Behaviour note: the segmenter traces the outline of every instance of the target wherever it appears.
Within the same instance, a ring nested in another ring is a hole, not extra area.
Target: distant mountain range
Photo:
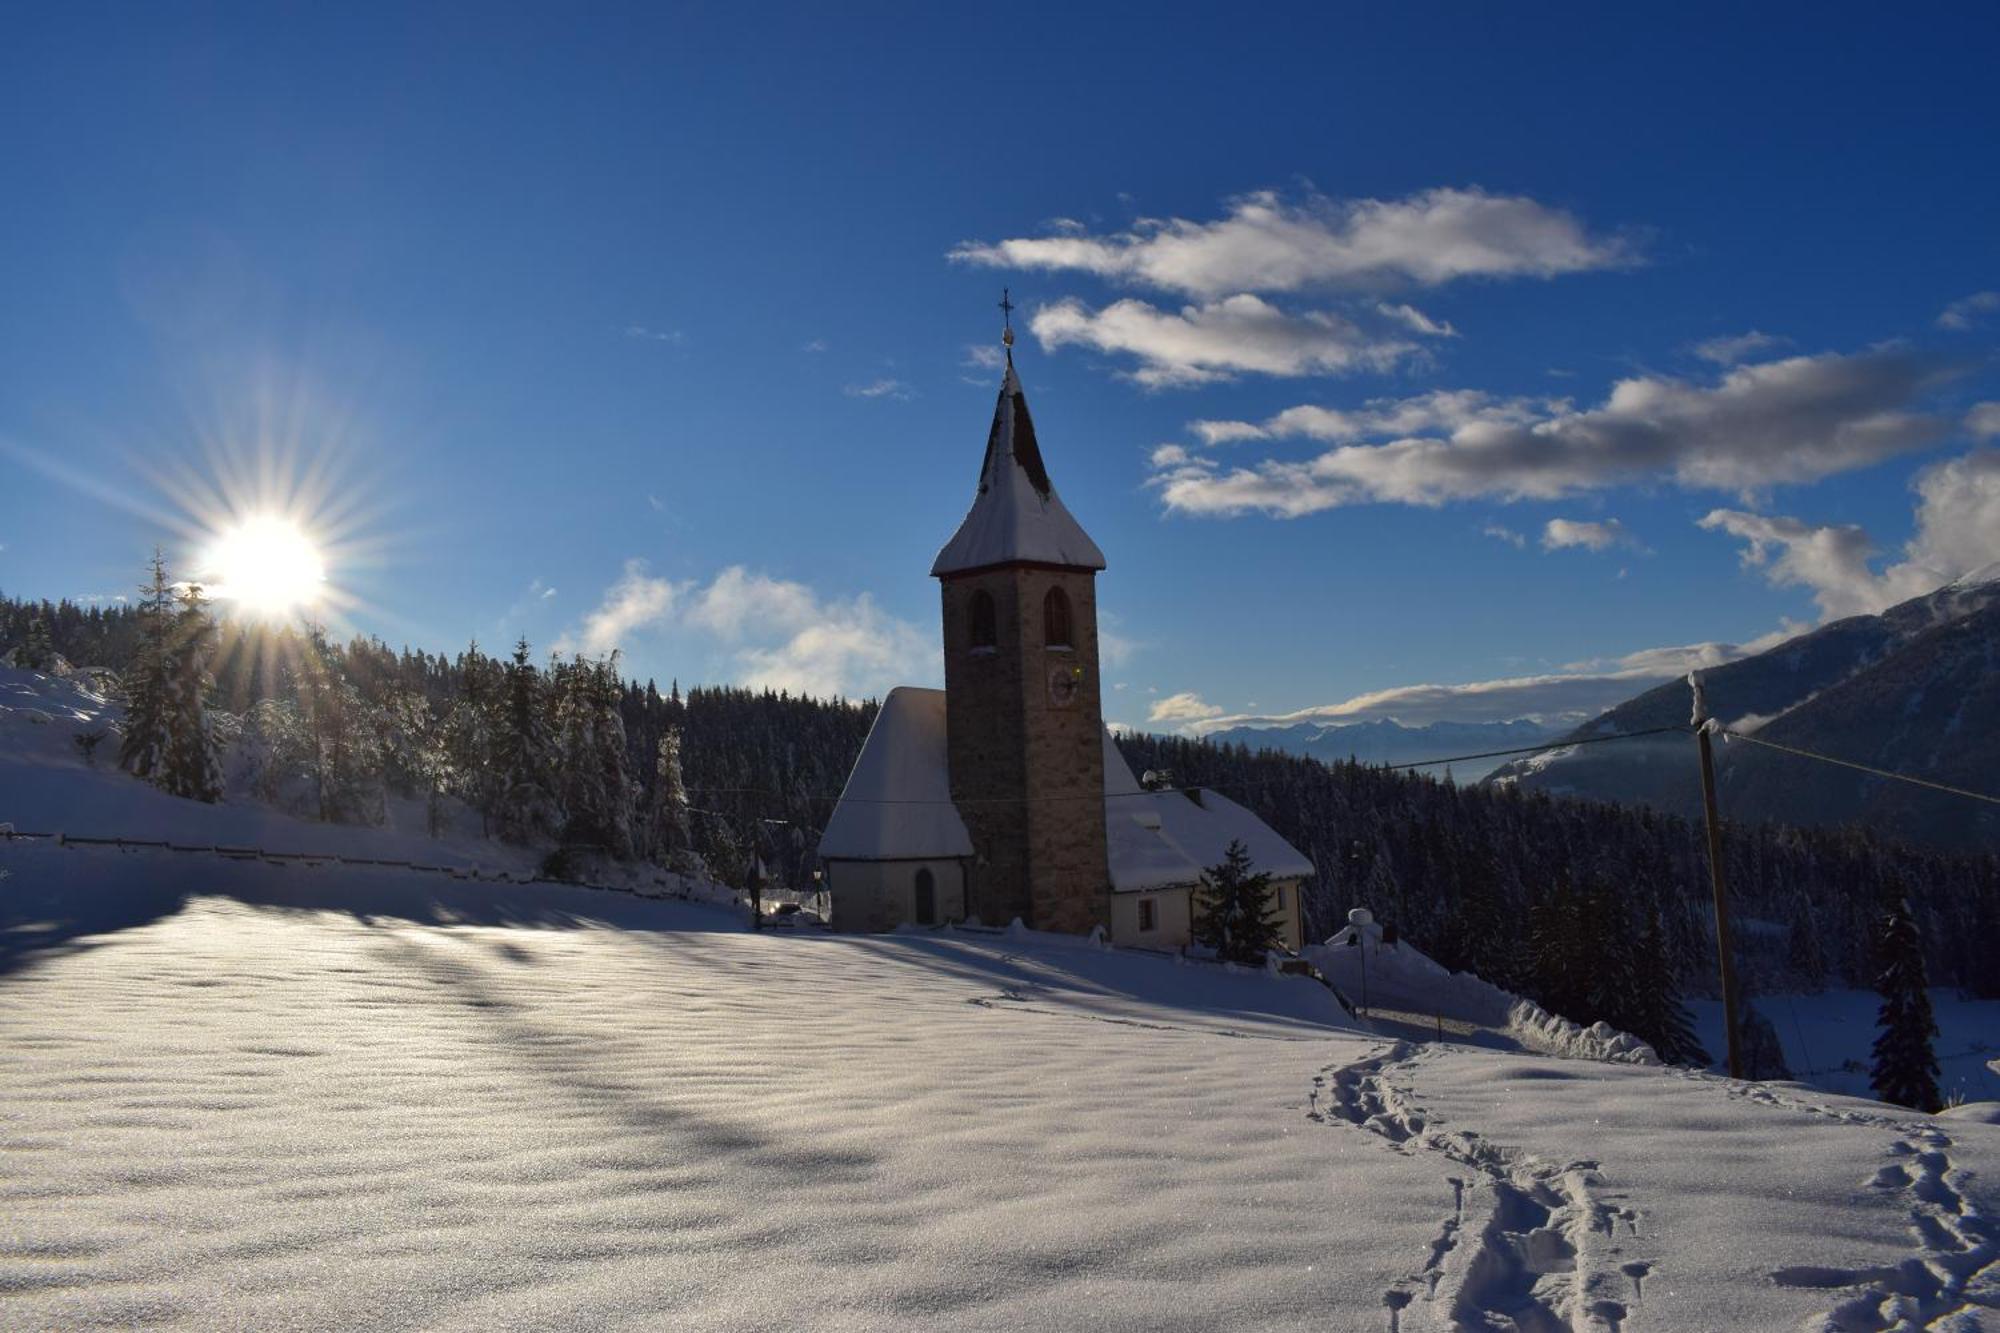
[[[1835,621],[1764,652],[1702,673],[1710,713],[1726,725],[1768,741],[1977,791],[2000,790],[2000,565],[1876,614]],[[1741,742],[1718,747],[1720,803],[1727,818],[1817,824],[1862,821],[1887,833],[1942,847],[2000,849],[2000,808]],[[1506,763],[1486,779],[1538,791],[1641,804],[1692,816],[1701,810],[1698,769],[1691,738],[1670,736],[1562,750]],[[1611,735],[1689,722],[1690,692],[1676,681],[1647,691],[1579,727],[1565,740]]]
[[[1353,723],[1305,722],[1276,727],[1236,726],[1208,733],[1206,738],[1219,744],[1242,744],[1253,750],[1268,749],[1337,763],[1351,759],[1370,764],[1407,764],[1539,744],[1562,737],[1569,728],[1526,719],[1485,723],[1440,722],[1410,728],[1388,719]],[[1452,765],[1454,779],[1475,782],[1503,761],[1499,758]]]

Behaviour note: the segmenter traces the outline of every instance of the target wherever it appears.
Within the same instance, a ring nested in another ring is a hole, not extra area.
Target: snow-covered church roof
[[[973,855],[971,840],[950,794],[945,693],[940,690],[898,686],[885,699],[820,842],[819,855],[828,860],[954,859]],[[1211,790],[1148,792],[1141,788],[1107,730],[1103,736],[1107,851],[1112,889],[1122,893],[1197,884],[1204,869],[1220,864],[1231,841],[1243,842],[1255,869],[1282,879],[1314,874],[1312,864],[1251,811]]]
[[[885,698],[818,845],[821,858],[870,860],[969,857],[974,848],[950,794],[946,733],[946,696],[944,691],[906,686],[892,689]]]
[[[938,554],[931,571],[935,578],[1018,561],[1100,571],[1106,567],[1105,557],[1059,498],[1044,466],[1023,391],[1010,357],[998,398],[976,498],[958,529]]]

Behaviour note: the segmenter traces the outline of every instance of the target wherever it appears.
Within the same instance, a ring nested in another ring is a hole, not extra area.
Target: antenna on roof
[[[1011,350],[1015,340],[1011,324],[1011,313],[1015,306],[1011,301],[1009,288],[1003,288],[1003,300],[997,305],[1003,312],[1003,328],[1002,341],[1009,364],[1011,365]]]

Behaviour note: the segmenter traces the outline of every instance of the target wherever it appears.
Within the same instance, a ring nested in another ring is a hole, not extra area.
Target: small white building
[[[874,931],[973,918],[998,926],[1018,917],[1032,928],[1080,933],[1103,926],[1115,943],[1175,949],[1190,943],[1203,871],[1221,864],[1232,841],[1244,844],[1254,871],[1269,875],[1283,944],[1302,944],[1299,886],[1313,865],[1251,811],[1214,791],[1143,791],[1102,723],[1094,584],[1105,557],[1062,502],[1051,483],[1010,353],[972,506],[932,567],[942,590],[946,690],[900,687],[889,692],[821,839],[819,852],[836,929]]]

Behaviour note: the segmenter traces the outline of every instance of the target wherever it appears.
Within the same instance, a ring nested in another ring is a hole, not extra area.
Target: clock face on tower
[[[1081,667],[1065,664],[1057,664],[1050,667],[1048,678],[1048,696],[1052,707],[1065,708],[1073,705],[1079,692],[1082,672]]]

